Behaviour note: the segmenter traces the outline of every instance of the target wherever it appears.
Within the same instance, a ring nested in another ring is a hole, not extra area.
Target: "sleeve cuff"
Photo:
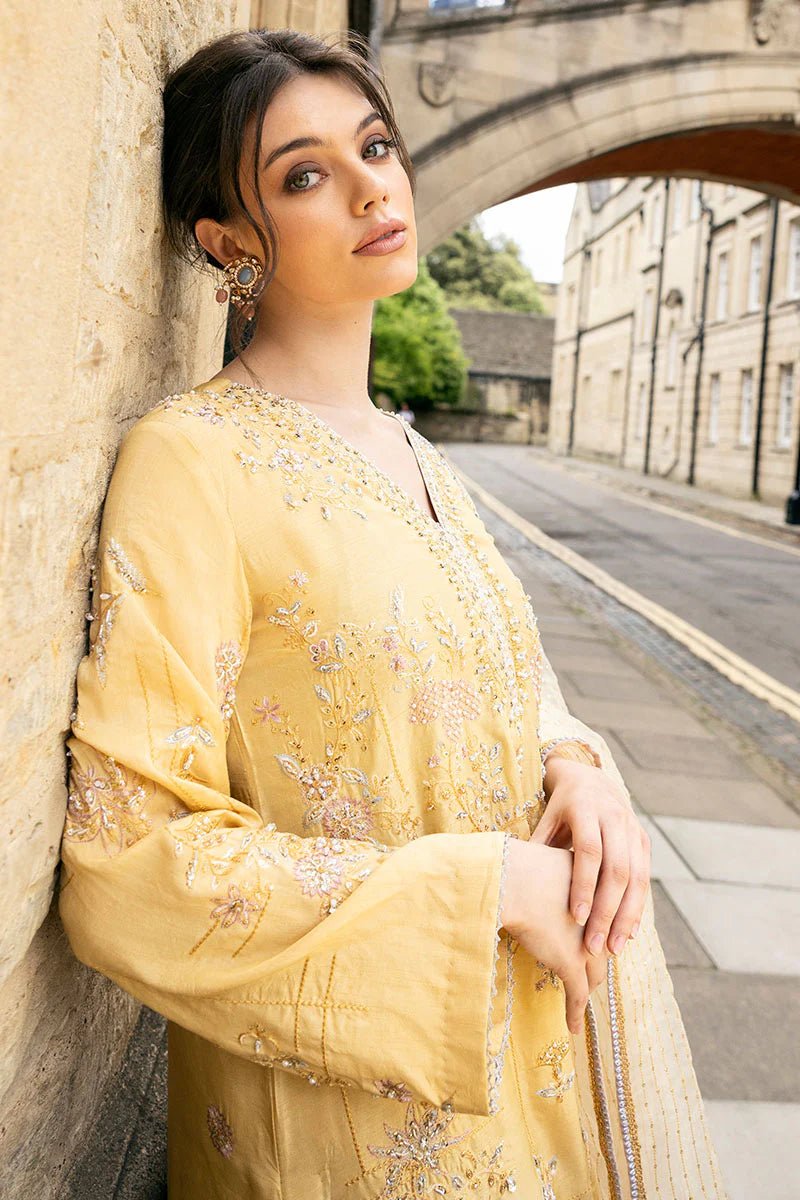
[[[554,738],[542,744],[540,748],[542,763],[542,777],[545,777],[547,760],[550,756],[565,758],[601,768],[602,762],[599,753],[590,746],[588,742],[569,736]]]

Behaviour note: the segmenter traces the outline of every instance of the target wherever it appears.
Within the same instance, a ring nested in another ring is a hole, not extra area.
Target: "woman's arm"
[[[78,698],[69,739],[69,794],[58,909],[75,955],[165,1016],[236,1055],[298,1072],[319,1082],[344,1082],[383,1096],[391,1088],[460,1111],[488,1116],[496,1106],[511,1009],[511,952],[500,920],[508,838],[503,832],[428,835],[396,848],[367,840],[302,837],[264,823],[255,809],[232,794],[225,743],[236,722],[235,689],[251,630],[250,589],[216,468],[182,431],[161,415],[135,424],[121,446],[103,510],[89,651],[78,667]]]

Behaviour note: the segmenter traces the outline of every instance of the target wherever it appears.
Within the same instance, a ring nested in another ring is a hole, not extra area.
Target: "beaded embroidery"
[[[559,1102],[563,1101],[563,1097],[573,1084],[575,1079],[575,1070],[566,1075],[563,1065],[564,1061],[570,1054],[570,1042],[566,1039],[557,1039],[550,1043],[538,1056],[537,1065],[549,1065],[552,1069],[554,1081],[553,1085],[541,1089],[537,1089],[536,1094],[545,1098],[554,1098]]]
[[[457,1155],[451,1151],[473,1133],[472,1127],[454,1137],[446,1135],[456,1113],[443,1106],[439,1108],[426,1102],[409,1102],[406,1107],[406,1118],[403,1128],[394,1128],[384,1122],[384,1129],[391,1144],[387,1146],[368,1145],[368,1149],[374,1156],[389,1159],[384,1186],[377,1200],[408,1200],[430,1196],[455,1197],[478,1194],[487,1200],[516,1191],[516,1182],[513,1175],[502,1162],[502,1142],[491,1151],[465,1151]],[[458,1169],[449,1161],[457,1157]]]
[[[222,1156],[227,1158],[231,1156],[234,1150],[233,1131],[219,1108],[215,1105],[209,1105],[207,1109],[207,1124],[210,1138],[215,1148]]]
[[[98,565],[96,560],[91,563],[90,572],[92,597],[98,599],[98,606],[85,615],[89,622],[98,622],[90,627],[90,654],[94,661],[100,683],[104,686],[106,682],[106,650],[115,619],[126,594],[124,591],[98,591]],[[132,592],[147,593],[146,582],[141,572],[133,563],[119,541],[112,536],[105,544],[104,553],[119,577]]]
[[[255,1056],[254,1061],[265,1067],[280,1068],[298,1075],[312,1086],[326,1085],[340,1087],[353,1087],[352,1081],[329,1075],[313,1068],[303,1059],[295,1055],[283,1054],[275,1040],[260,1025],[256,1024],[238,1036],[239,1043],[244,1046],[250,1045]]]
[[[150,788],[142,777],[134,772],[123,769],[112,756],[103,756],[105,771],[101,774],[92,764],[83,770],[77,768],[73,762],[70,772],[71,787],[69,791],[64,836],[82,842],[98,840],[108,856],[114,855],[141,839],[149,832],[152,822],[144,811]]]

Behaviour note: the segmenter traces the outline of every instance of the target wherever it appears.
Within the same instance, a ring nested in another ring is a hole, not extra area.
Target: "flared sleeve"
[[[311,1082],[356,1086],[378,1095],[406,1095],[461,1112],[489,1116],[496,1108],[511,1007],[511,942],[500,924],[508,835],[501,832],[427,835],[395,847],[359,840],[297,835],[265,822],[251,805],[231,794],[227,745],[236,714],[236,681],[249,646],[252,612],[247,573],[228,506],[224,474],[182,429],[152,413],[132,426],[121,445],[105,501],[93,577],[89,648],[78,667],[76,705],[67,742],[69,773],[58,910],[75,956],[163,1015],[235,1055],[302,1074]]]

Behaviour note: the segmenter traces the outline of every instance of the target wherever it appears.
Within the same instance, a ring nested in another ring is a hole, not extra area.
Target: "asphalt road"
[[[447,456],[471,478],[548,534],[637,591],[675,613],[778,680],[800,691],[800,557],[778,547],[764,546],[730,534],[721,527],[712,529],[632,502],[625,495],[570,474],[526,446],[462,443],[443,444]]]

